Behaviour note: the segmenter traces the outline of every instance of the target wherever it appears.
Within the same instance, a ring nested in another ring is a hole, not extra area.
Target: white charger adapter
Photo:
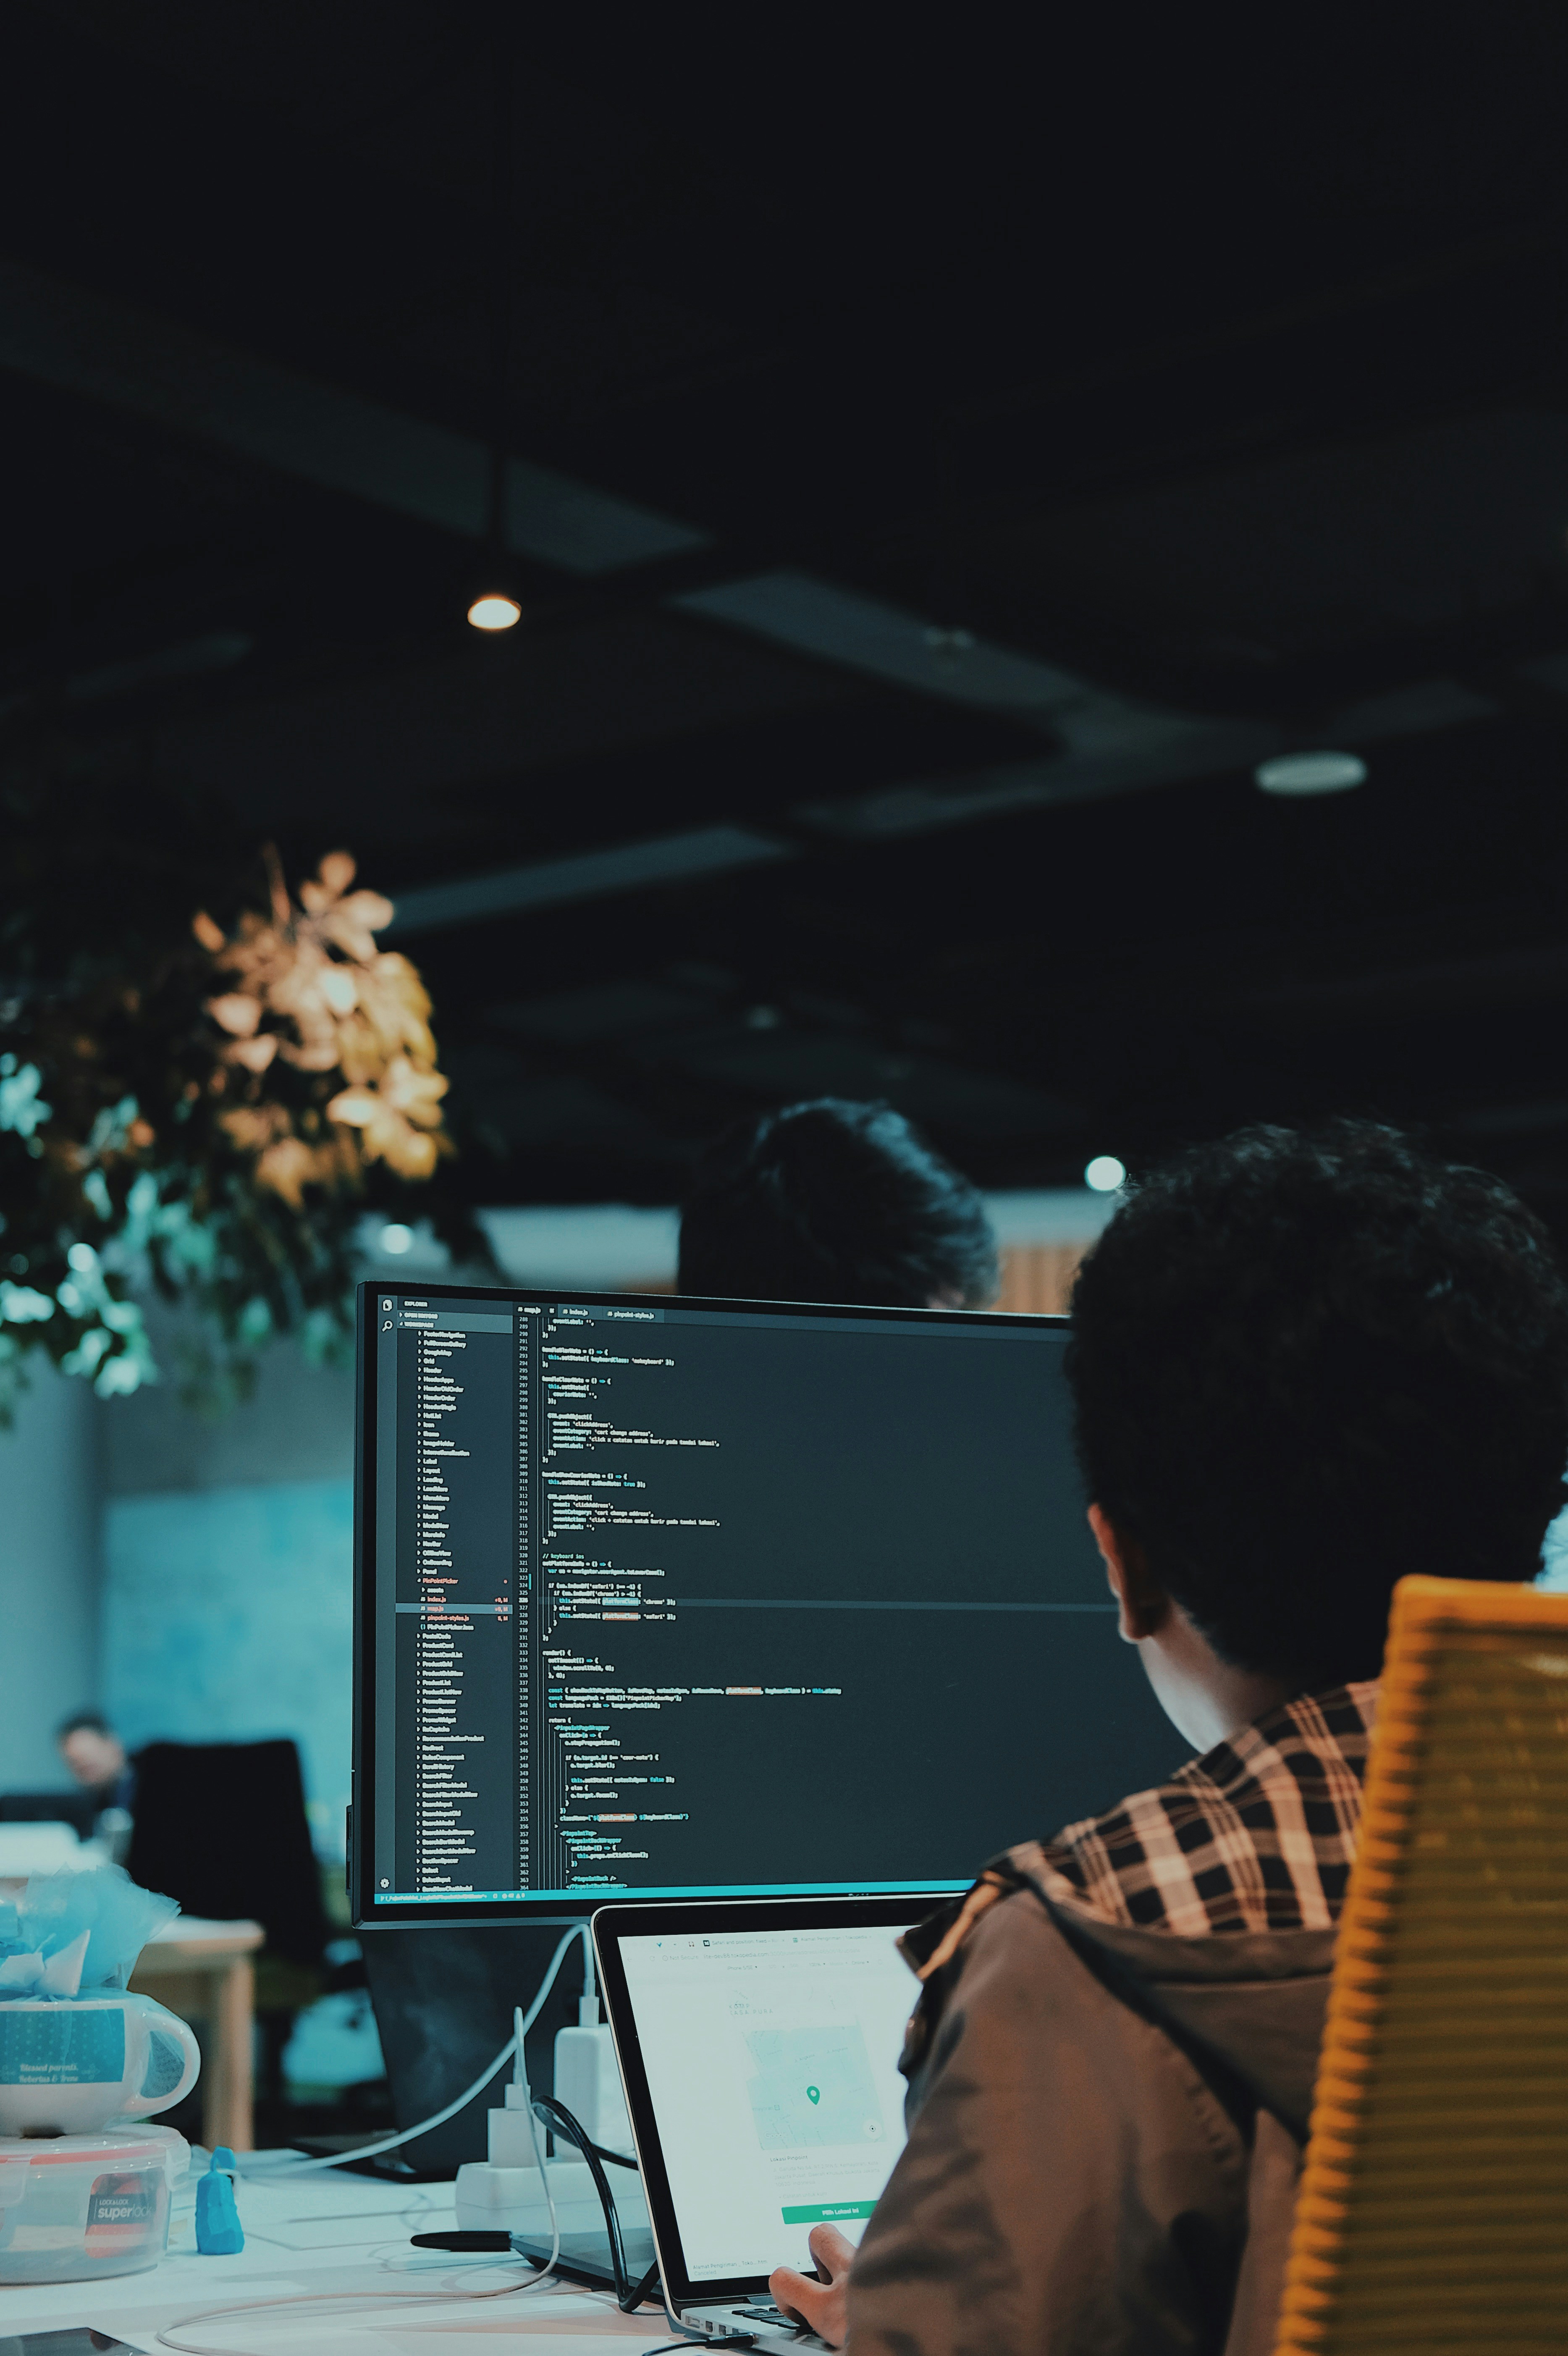
[[[560,2136],[540,2176],[539,2154],[544,2150],[545,2129],[531,2115],[532,2094],[523,2076],[520,2053],[515,2081],[505,2089],[504,2106],[487,2111],[487,2158],[459,2167],[454,2190],[459,2228],[518,2232],[548,2242],[550,2236],[549,2201],[553,2197],[560,2234],[603,2232],[603,2209],[590,2171],[581,2154]],[[579,2003],[579,2024],[557,2032],[554,2064],[555,2097],[577,2118],[595,2144],[632,2156],[633,2143],[609,2028],[599,2023],[597,1995],[585,1994]],[[609,2174],[623,2226],[647,2224],[641,2175],[617,2169]]]
[[[602,2147],[634,2157],[634,2143],[610,2028],[599,2022],[597,1997],[581,1999],[579,2026],[559,2030],[554,2046],[554,2097],[582,2125],[592,2140]]]

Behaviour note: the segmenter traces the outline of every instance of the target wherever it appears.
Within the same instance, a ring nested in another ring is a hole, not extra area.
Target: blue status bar
[[[457,1889],[437,1892],[378,1892],[374,1903],[436,1905],[455,1902],[513,1902],[523,1900],[586,1901],[596,1897],[626,1896],[641,1900],[695,1900],[715,1898],[754,1898],[959,1893],[972,1887],[971,1879],[826,1883],[635,1886],[613,1882],[581,1884],[570,1888],[497,1890]]]

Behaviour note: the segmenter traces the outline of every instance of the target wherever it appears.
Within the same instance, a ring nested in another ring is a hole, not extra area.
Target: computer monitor
[[[1065,1320],[1039,1317],[380,1282],[360,1287],[356,1516],[357,1629],[351,1888],[355,1921],[379,1926],[579,1918],[608,1901],[960,1890],[998,1848],[1052,1830],[1169,1772],[1182,1749],[1116,1630],[1070,1447]]]

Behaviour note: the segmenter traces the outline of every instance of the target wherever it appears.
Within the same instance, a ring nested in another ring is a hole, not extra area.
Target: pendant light
[[[511,252],[515,98],[515,49],[511,0],[493,0],[491,64],[493,104],[489,213],[491,241],[487,284],[491,436],[485,559],[465,615],[471,627],[487,635],[502,634],[518,624],[523,615],[510,562],[507,530],[508,425],[507,404],[511,331]]]

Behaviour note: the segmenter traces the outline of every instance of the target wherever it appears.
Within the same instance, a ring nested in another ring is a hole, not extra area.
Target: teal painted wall
[[[54,1746],[53,1730],[64,1715],[97,1703],[99,1585],[98,1530],[101,1405],[85,1382],[58,1375],[40,1355],[11,1431],[0,1435],[0,1790],[41,1791],[68,1788],[70,1781]]]
[[[101,1698],[132,1744],[161,1737],[193,1741],[292,1736],[300,1745],[317,1849],[340,1856],[348,1781],[351,1706],[353,1370],[310,1367],[291,1344],[266,1352],[252,1397],[220,1417],[203,1414],[181,1399],[177,1375],[190,1330],[152,1303],[148,1321],[168,1378],[155,1388],[101,1405]]]
[[[104,1573],[102,1637],[105,1705],[130,1745],[159,1738],[196,1741],[293,1737],[300,1746],[315,1844],[324,1853],[341,1854],[343,1816],[348,1800],[352,1671],[352,1495],[347,1480],[330,1479],[156,1492],[106,1499],[103,1524]]]

